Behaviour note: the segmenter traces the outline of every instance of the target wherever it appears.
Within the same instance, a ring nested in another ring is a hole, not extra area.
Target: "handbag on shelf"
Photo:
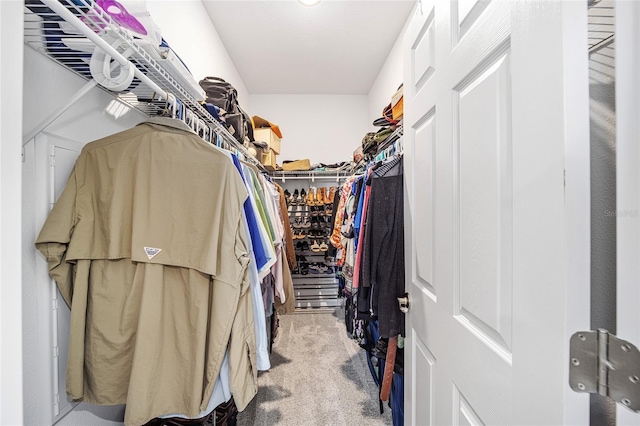
[[[240,107],[237,98],[237,91],[234,86],[227,82],[222,78],[209,76],[198,82],[206,94],[206,102],[214,105],[225,111],[222,116],[230,132],[236,140],[245,145],[254,140],[253,129],[249,115]]]

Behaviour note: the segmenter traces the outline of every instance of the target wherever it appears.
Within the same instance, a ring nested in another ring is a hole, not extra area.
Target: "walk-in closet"
[[[0,425],[74,426],[455,425],[640,425],[640,316],[639,221],[640,3],[617,0],[1,0],[0,15]]]

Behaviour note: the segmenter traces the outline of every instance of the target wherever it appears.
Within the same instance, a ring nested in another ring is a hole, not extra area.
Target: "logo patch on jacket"
[[[144,249],[148,257],[148,259],[152,259],[154,257],[160,252],[162,251],[162,249],[149,247],[144,247]]]

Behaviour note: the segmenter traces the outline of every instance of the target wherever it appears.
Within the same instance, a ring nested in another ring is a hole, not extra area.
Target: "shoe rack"
[[[281,185],[287,195],[287,203],[290,223],[294,236],[293,242],[298,266],[292,273],[297,309],[315,308],[330,308],[339,306],[341,301],[338,297],[338,283],[335,259],[329,255],[331,248],[329,239],[333,228],[332,218],[333,200],[337,193],[332,194],[331,187],[336,191],[341,177],[337,179],[335,174],[310,178],[283,179]]]

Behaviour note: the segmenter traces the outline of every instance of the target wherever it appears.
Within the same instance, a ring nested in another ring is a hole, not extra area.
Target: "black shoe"
[[[297,189],[296,189],[293,194],[293,195],[290,196],[289,200],[289,204],[291,205],[295,205],[299,204],[299,200],[298,202],[299,197],[299,193]],[[286,196],[286,191],[285,194]]]
[[[310,247],[309,248],[309,243],[306,241],[302,241],[301,244],[301,250],[304,251],[309,251]]]
[[[306,191],[303,189],[302,189],[299,196],[297,197],[296,198],[296,202],[298,205],[302,205],[306,204]],[[297,193],[298,191],[296,188],[295,192]]]

